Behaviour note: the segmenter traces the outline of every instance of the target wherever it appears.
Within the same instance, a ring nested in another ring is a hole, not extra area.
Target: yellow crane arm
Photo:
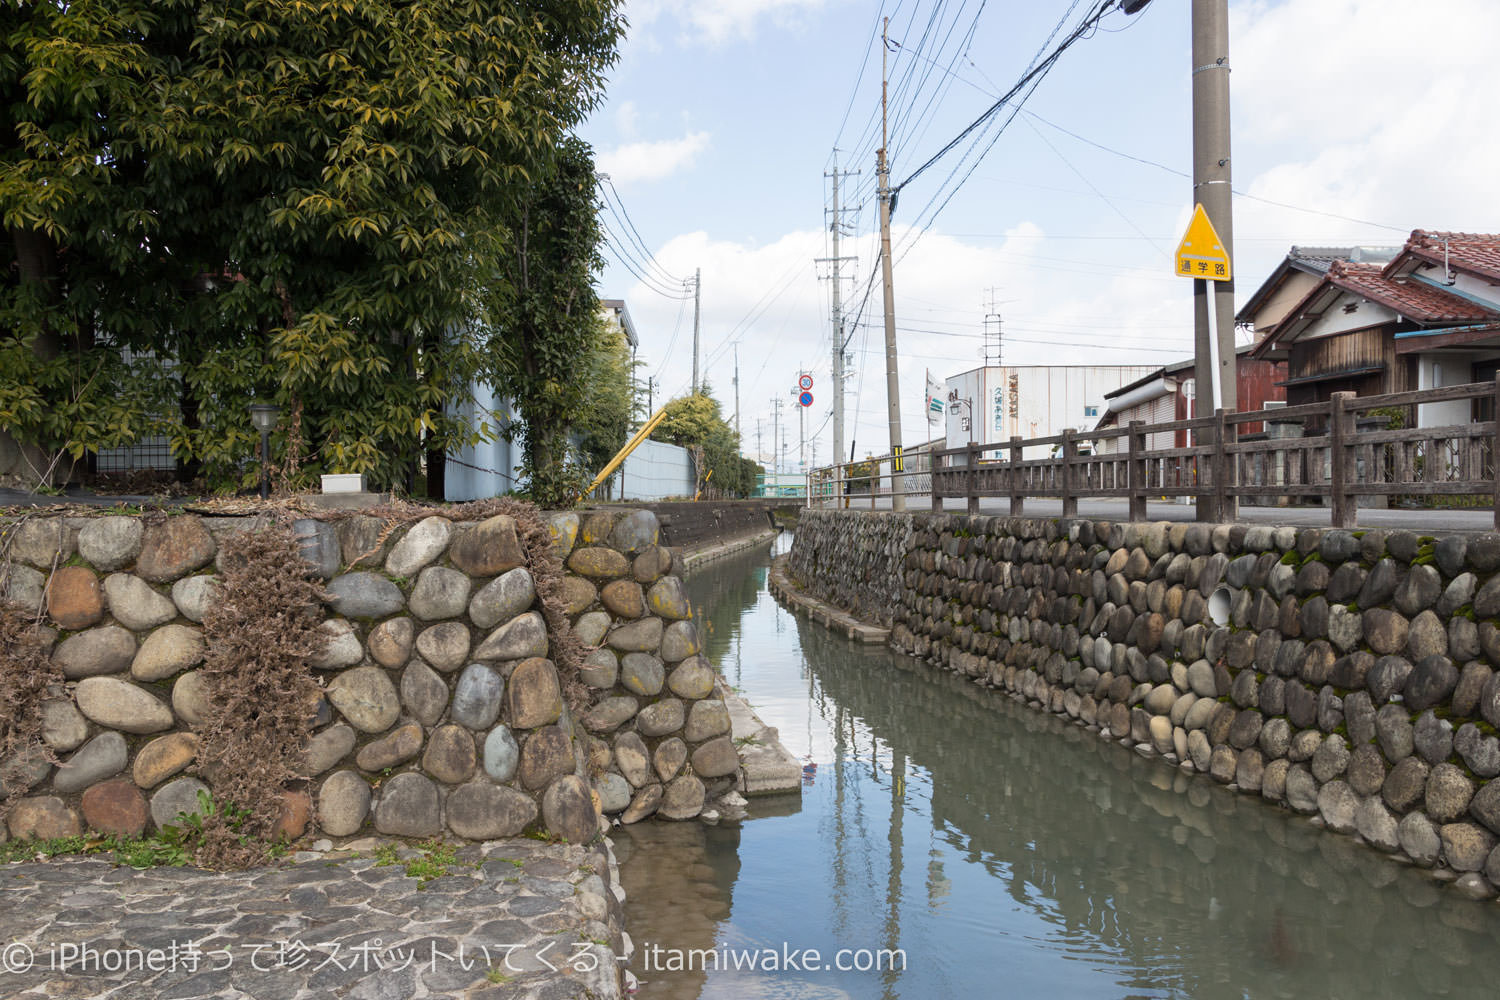
[[[656,428],[665,419],[666,411],[665,406],[649,418],[635,434],[610,461],[587,488],[575,498],[575,503],[588,496],[614,473],[623,462]]]

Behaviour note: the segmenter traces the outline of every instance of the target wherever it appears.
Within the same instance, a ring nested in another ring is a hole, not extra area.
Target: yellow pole
[[[619,466],[656,428],[665,419],[666,411],[665,405],[651,417],[610,461],[587,488],[575,498],[575,503],[586,497],[602,484]]]

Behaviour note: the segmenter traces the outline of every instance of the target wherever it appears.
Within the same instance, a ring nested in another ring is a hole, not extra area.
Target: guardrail
[[[1495,472],[1500,446],[1500,378],[1495,381],[1376,396],[1337,392],[1326,402],[1237,414],[1220,410],[1209,416],[1156,424],[1134,421],[1125,427],[1031,439],[1013,438],[1004,445],[972,445],[894,457],[889,455],[815,470],[808,475],[808,506],[876,506],[884,499],[899,507],[907,497],[927,496],[933,510],[942,510],[944,499],[965,498],[970,513],[976,513],[981,498],[1008,498],[1011,515],[1022,515],[1027,498],[1061,498],[1064,516],[1076,516],[1079,498],[1125,498],[1131,520],[1145,520],[1148,498],[1196,497],[1200,522],[1231,520],[1241,497],[1329,500],[1333,527],[1355,527],[1359,497],[1478,497],[1495,511],[1495,527],[1500,530],[1500,489]],[[1404,411],[1410,424],[1418,406],[1458,401],[1479,402],[1489,418],[1446,426],[1357,429],[1359,413]],[[1240,426],[1268,421],[1301,423],[1303,436],[1239,438]],[[1191,443],[1183,447],[1147,448],[1149,436],[1183,431]],[[1025,458],[1026,449],[1051,448],[1049,457]]]

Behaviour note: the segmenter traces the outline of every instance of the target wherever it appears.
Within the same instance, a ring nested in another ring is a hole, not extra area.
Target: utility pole
[[[859,172],[842,172],[838,169],[837,152],[835,148],[832,172],[825,175],[831,178],[832,188],[831,221],[830,225],[832,256],[821,261],[831,263],[833,341],[832,346],[831,389],[833,396],[833,451],[835,464],[839,461],[843,450],[844,432],[844,318],[842,310],[842,263],[858,258],[840,256],[840,245],[843,226],[839,195],[839,185],[841,176],[857,176]],[[841,475],[835,474],[835,492],[841,491]]]
[[[780,435],[779,418],[783,402],[780,396],[775,396],[773,400],[773,473],[780,473],[780,466],[779,437]]]
[[[700,307],[701,285],[701,268],[696,268],[693,281],[694,291],[693,365],[692,382],[692,391],[694,395],[700,391],[700,372],[699,368],[700,348]]]
[[[647,383],[648,396],[647,419],[655,413],[654,402],[654,389],[658,380],[653,376],[648,376]]]
[[[740,422],[739,384],[738,351],[737,341],[734,346],[734,375],[733,380],[735,404],[735,430],[737,441],[737,450],[741,455],[743,451]]]
[[[1227,254],[1233,262],[1229,94],[1228,21],[1227,0],[1192,0],[1193,201],[1202,205]],[[1231,413],[1237,410],[1236,363],[1233,308],[1234,288],[1232,280],[1220,282],[1194,278],[1196,416],[1211,416],[1217,407]],[[1235,516],[1236,510],[1216,510],[1214,496],[1202,494],[1197,501],[1198,519],[1224,520]]]
[[[799,472],[805,472],[806,468],[806,451],[805,420],[807,408],[798,404],[799,419]]]
[[[882,61],[881,144],[876,153],[881,237],[881,260],[883,283],[886,374],[888,401],[888,427],[892,464],[891,485],[893,511],[905,510],[901,450],[901,424],[896,345],[890,223],[892,204],[887,157],[888,131],[887,127],[888,87],[887,74],[889,18],[884,18],[882,30]]]
[[[756,430],[757,440],[756,457],[758,463],[763,455],[762,440],[762,418],[756,418]]]

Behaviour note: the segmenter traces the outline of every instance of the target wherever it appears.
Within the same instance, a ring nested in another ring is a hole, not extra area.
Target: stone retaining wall
[[[398,528],[369,516],[294,522],[306,557],[330,594],[322,627],[331,641],[314,667],[322,692],[306,757],[306,784],[287,793],[282,829],[295,838],[311,825],[336,838],[364,833],[487,840],[534,830],[577,842],[594,839],[603,813],[632,822],[653,814],[687,820],[734,784],[739,765],[716,671],[703,657],[678,568],[650,511],[617,510],[549,515],[554,548],[567,567],[562,589],[572,629],[588,651],[580,675],[593,694],[589,709],[575,720],[566,703],[530,567],[511,516],[464,522],[437,515]],[[5,817],[11,837],[64,837],[88,829],[131,836],[170,823],[206,788],[194,729],[205,711],[203,614],[214,597],[219,541],[228,533],[257,527],[256,519],[188,516],[29,517],[0,526],[0,595],[43,613],[64,682],[45,704],[45,741],[60,763],[35,762],[27,774],[28,789]]]
[[[902,582],[897,569],[910,547],[915,515],[888,513],[807,509],[800,511],[789,567],[793,580],[813,596],[846,610],[857,617],[890,628],[902,598]]]
[[[858,597],[867,604],[899,585],[891,643],[897,648],[991,686],[1236,789],[1320,819],[1326,826],[1451,878],[1469,895],[1488,898],[1500,884],[1500,691],[1500,534],[1431,539],[1403,531],[1351,531],[1239,525],[1135,524],[916,514],[906,551],[882,566],[891,578]],[[803,520],[793,547],[793,570],[808,589],[848,590],[836,554],[871,516],[834,513]]]

